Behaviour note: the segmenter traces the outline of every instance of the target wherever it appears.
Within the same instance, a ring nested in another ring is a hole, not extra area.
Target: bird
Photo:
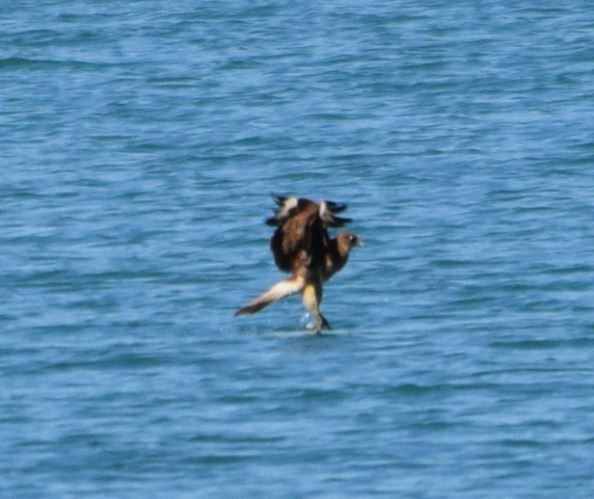
[[[272,195],[276,205],[273,216],[264,222],[275,230],[270,240],[270,245],[276,265],[281,271],[291,273],[290,277],[275,284],[266,291],[235,312],[236,316],[256,313],[273,303],[291,294],[300,293],[305,308],[312,316],[315,333],[320,334],[323,329],[330,329],[330,324],[320,311],[323,292],[323,284],[346,265],[351,250],[355,247],[362,247],[363,243],[359,237],[348,231],[339,233],[334,239],[329,236],[328,228],[341,228],[354,220],[337,215],[346,209],[348,205],[329,201],[314,202],[306,198],[291,196]]]

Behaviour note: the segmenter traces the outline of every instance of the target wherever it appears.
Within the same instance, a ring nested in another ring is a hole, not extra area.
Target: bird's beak
[[[357,238],[356,243],[355,241],[355,246],[358,247],[364,247],[364,244],[361,239]]]

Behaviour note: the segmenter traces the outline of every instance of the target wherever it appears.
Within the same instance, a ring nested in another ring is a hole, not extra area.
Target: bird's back
[[[281,271],[296,273],[305,267],[309,270],[315,270],[324,264],[329,245],[328,227],[339,227],[351,221],[350,219],[338,217],[336,213],[344,210],[346,206],[331,202],[323,202],[319,204],[305,198],[285,197],[275,197],[277,208],[274,216],[267,219],[267,224],[277,227],[270,242],[275,261]]]

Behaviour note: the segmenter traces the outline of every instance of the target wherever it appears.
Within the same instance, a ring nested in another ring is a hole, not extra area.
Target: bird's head
[[[363,245],[362,241],[355,234],[348,232],[342,232],[337,237],[339,246],[349,251],[354,247],[362,247]]]

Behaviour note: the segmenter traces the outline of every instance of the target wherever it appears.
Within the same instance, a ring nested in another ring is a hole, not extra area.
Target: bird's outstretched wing
[[[312,270],[323,264],[329,243],[328,227],[341,227],[352,220],[336,215],[346,209],[346,205],[324,200],[319,204],[305,198],[273,196],[277,206],[274,215],[266,220],[267,224],[276,228],[270,243],[277,266],[283,271],[296,273],[294,272],[302,271],[303,265]]]
[[[234,315],[241,315],[252,314],[259,311],[269,305],[291,294],[299,292],[302,290],[305,283],[304,279],[301,276],[297,275],[288,279],[278,282],[269,289],[253,300],[245,306],[240,308]]]

